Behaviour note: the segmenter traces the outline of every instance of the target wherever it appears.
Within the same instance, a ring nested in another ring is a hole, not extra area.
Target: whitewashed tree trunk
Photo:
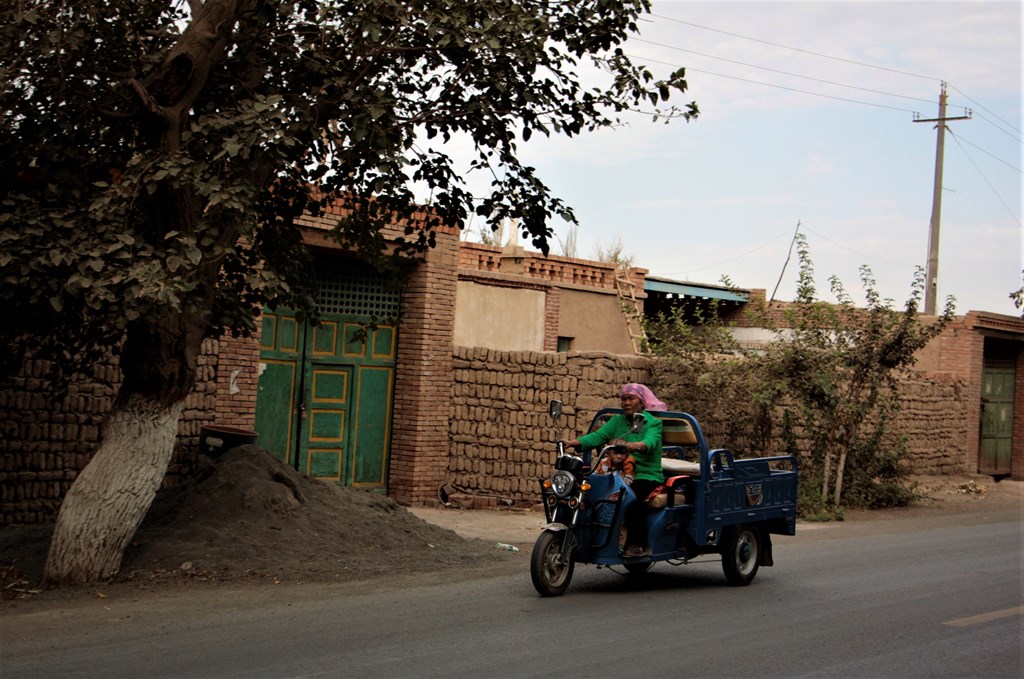
[[[843,480],[847,455],[846,449],[844,449],[839,457],[837,468],[837,476],[834,491],[834,496],[833,503],[838,507],[841,503],[841,497],[843,486]]]
[[[821,494],[822,502],[827,503],[829,496],[829,479],[831,471],[831,461],[832,455],[830,451],[826,451],[824,455],[823,466],[823,476]]]
[[[180,400],[168,406],[139,395],[126,395],[104,421],[101,444],[91,460],[75,480],[61,505],[45,568],[44,583],[48,586],[61,586],[108,578],[119,571],[125,549],[145,516],[161,484],[173,454],[179,421],[185,401]]]

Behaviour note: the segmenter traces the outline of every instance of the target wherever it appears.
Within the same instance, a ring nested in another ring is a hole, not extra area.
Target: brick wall
[[[217,341],[214,352],[217,357],[216,374],[207,377],[216,381],[216,399],[213,411],[215,420],[218,424],[252,431],[255,424],[255,406],[258,388],[259,370],[259,324],[257,320],[257,335],[252,338],[238,338],[226,336]]]
[[[616,403],[623,382],[645,381],[649,375],[648,359],[632,356],[619,356],[598,352],[509,352],[478,348],[456,347],[453,361],[454,378],[450,386],[450,438],[447,469],[442,478],[446,494],[463,504],[474,506],[496,506],[503,503],[533,504],[538,497],[537,480],[548,473],[554,458],[554,441],[563,435],[570,439],[584,432],[596,410]],[[553,427],[546,411],[552,399],[562,400],[565,414],[557,430]]]
[[[44,361],[29,362],[21,373],[0,385],[0,451],[2,458],[0,469],[0,525],[45,523],[53,521],[62,500],[71,484],[90,459],[99,442],[102,420],[112,407],[120,380],[120,371],[112,359],[96,369],[97,381],[79,381],[70,385],[68,395],[56,403],[49,400],[42,379],[50,369]],[[205,341],[198,362],[197,383],[186,401],[179,427],[178,440],[166,480],[167,484],[192,472],[197,460],[200,428],[214,418],[217,399],[217,386],[215,382],[217,342]]]
[[[448,452],[448,405],[451,389],[455,299],[457,282],[458,238],[455,232],[438,233],[437,247],[428,253],[424,262],[418,266],[403,290],[399,331],[390,461],[389,494],[404,504],[421,504],[434,501],[443,478]]]
[[[901,409],[893,429],[906,439],[906,462],[913,473],[941,474],[974,471],[969,465],[968,450],[970,423],[965,416],[965,410],[970,400],[964,381],[949,373],[912,373],[899,378],[899,398]]]
[[[558,347],[559,325],[561,310],[561,290],[556,287],[546,289],[545,300],[544,341],[544,350],[550,352],[557,351]]]
[[[602,407],[617,406],[619,390],[624,382],[649,380],[651,359],[594,352],[543,353],[539,352],[505,352],[476,348],[455,347],[451,393],[450,445],[443,490],[450,498],[465,506],[529,505],[539,499],[538,479],[549,474],[554,457],[554,442],[563,435],[570,439],[584,432],[596,412]],[[946,473],[965,470],[968,425],[962,413],[967,396],[962,382],[953,375],[913,373],[900,379],[901,412],[894,429],[907,438],[907,463],[912,473]],[[564,402],[566,415],[557,431],[546,416],[549,401],[557,398]],[[781,439],[771,447],[775,450],[785,449]],[[700,408],[690,406],[700,420]]]

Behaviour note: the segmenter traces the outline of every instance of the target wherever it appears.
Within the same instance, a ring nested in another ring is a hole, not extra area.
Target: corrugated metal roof
[[[714,299],[744,303],[749,302],[750,290],[685,281],[678,281],[659,277],[647,276],[644,285],[644,291],[648,293],[658,293],[703,299]]]

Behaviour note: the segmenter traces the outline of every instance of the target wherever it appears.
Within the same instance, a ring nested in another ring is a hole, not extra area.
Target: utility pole
[[[924,314],[936,316],[936,307],[938,272],[938,261],[943,169],[945,122],[952,120],[971,119],[971,110],[966,108],[964,116],[946,117],[947,94],[946,83],[942,81],[939,102],[939,118],[929,119],[922,119],[915,113],[913,122],[935,122],[937,131],[936,156],[933,195],[933,203],[929,229],[928,252],[925,287]]]

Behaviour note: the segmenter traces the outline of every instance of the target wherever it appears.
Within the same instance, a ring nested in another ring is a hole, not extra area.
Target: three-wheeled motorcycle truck
[[[615,472],[608,474],[590,473],[613,446],[605,446],[595,459],[589,450],[577,455],[559,445],[553,472],[540,483],[547,524],[535,543],[531,558],[531,579],[541,596],[558,596],[566,591],[577,563],[622,567],[630,574],[644,573],[659,561],[681,566],[704,554],[719,554],[727,583],[739,586],[750,584],[760,566],[773,566],[771,535],[795,535],[798,474],[797,461],[793,456],[736,459],[728,449],[710,449],[695,417],[683,411],[649,412],[662,421],[664,491],[648,503],[646,523],[651,554],[631,559],[622,555],[618,538],[627,506],[638,501],[629,485]],[[623,410],[610,408],[597,412],[588,431],[594,431]],[[552,400],[548,413],[556,425],[562,414],[562,403]],[[645,424],[641,413],[633,421],[633,432],[639,432]]]

